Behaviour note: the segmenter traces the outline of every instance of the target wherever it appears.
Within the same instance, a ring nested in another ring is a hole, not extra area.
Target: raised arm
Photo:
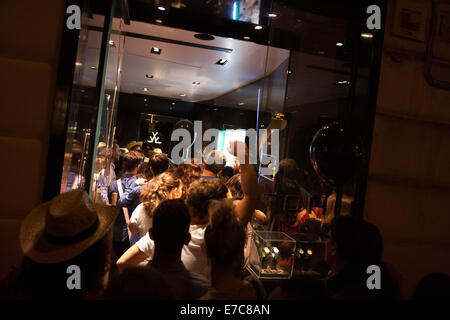
[[[243,199],[235,201],[235,209],[238,216],[245,228],[251,219],[253,214],[256,207],[259,196],[259,189],[257,181],[257,177],[253,165],[249,163],[249,155],[248,150],[244,142],[235,141],[230,143],[230,149],[231,153],[237,156],[239,152],[245,152],[245,162],[240,164],[241,181],[241,185],[244,195]]]

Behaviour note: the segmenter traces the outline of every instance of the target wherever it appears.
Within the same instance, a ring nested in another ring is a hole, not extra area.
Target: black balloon
[[[313,168],[320,177],[334,186],[345,184],[354,174],[359,167],[363,152],[362,145],[357,138],[353,135],[338,122],[334,122],[323,127],[314,135],[310,148],[310,158]]]

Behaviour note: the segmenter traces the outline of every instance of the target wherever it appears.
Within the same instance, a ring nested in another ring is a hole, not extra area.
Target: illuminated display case
[[[296,243],[295,256],[295,272],[314,271],[319,272],[321,262],[324,260],[325,252],[325,242],[310,238],[308,234],[297,233],[295,236]]]
[[[282,232],[255,230],[253,234],[253,240],[251,252],[247,268],[252,274],[261,279],[284,279],[289,278],[293,275],[294,260],[294,256],[296,245],[296,240]]]

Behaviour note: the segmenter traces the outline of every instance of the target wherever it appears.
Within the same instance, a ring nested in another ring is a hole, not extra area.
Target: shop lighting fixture
[[[180,93],[179,96],[184,97],[187,95],[184,93]]]
[[[148,91],[148,88],[145,87],[144,86],[143,91]]]
[[[259,25],[258,25],[253,28],[256,30],[261,30],[263,27]]]
[[[166,8],[162,6],[158,6],[157,9],[161,11],[166,11]]]
[[[308,255],[312,255],[312,250],[310,249],[308,249],[307,252]]]
[[[216,64],[220,65],[224,65],[229,61],[227,59],[221,59],[217,61]]]
[[[276,13],[270,12],[268,14],[267,12],[265,16],[271,18],[276,18],[278,15]]]
[[[367,33],[361,33],[361,37],[364,38],[369,39],[373,38],[373,34]]]
[[[109,40],[109,45],[114,46],[114,44],[115,44],[113,40]]]
[[[162,49],[161,49],[157,47],[152,47],[151,49],[151,53],[156,54],[161,54]]]
[[[155,22],[161,24],[163,21],[159,19],[156,19]]]
[[[83,65],[81,62],[77,62],[76,61],[75,66],[79,67]]]
[[[252,39],[248,36],[244,36],[243,39],[245,40],[249,40]]]
[[[91,66],[90,69],[95,70],[97,68],[95,66]]]
[[[246,104],[243,102],[239,102],[239,104],[237,105],[242,106]]]
[[[344,45],[343,44],[342,42],[338,42],[337,41],[336,46],[340,47]]]
[[[350,84],[350,82],[346,80],[341,80],[343,81],[337,81],[338,86],[339,85],[343,85]]]

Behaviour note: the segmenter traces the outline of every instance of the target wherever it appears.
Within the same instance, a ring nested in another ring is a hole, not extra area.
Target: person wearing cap
[[[0,285],[0,297],[18,299],[94,299],[100,297],[105,287],[109,272],[112,233],[111,228],[117,215],[116,208],[101,204],[93,203],[84,190],[73,190],[57,196],[50,201],[35,207],[22,223],[20,231],[20,243],[24,258],[20,269],[11,271],[8,276]]]
[[[137,151],[142,153],[142,148],[143,142],[131,141],[126,146],[126,148],[130,151]]]

